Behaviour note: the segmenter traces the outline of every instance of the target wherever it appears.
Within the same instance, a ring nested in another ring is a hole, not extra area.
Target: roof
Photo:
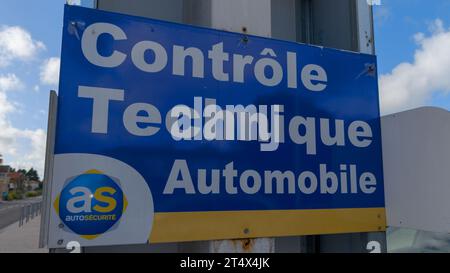
[[[23,177],[24,175],[22,173],[18,172],[11,172],[7,175],[12,179],[19,179]]]

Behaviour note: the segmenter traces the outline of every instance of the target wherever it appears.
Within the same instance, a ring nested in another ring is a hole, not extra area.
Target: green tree
[[[34,168],[32,168],[28,170],[25,174],[30,180],[39,181],[40,181],[40,178],[37,172]]]

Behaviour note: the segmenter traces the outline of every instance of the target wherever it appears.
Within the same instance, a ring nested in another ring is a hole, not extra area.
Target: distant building
[[[7,165],[2,165],[2,161],[0,158],[0,199],[6,199],[6,197],[9,191],[10,178],[9,176],[11,168]]]
[[[12,190],[19,190],[26,191],[26,187],[29,180],[26,175],[20,172],[9,172],[8,177],[9,175],[9,182],[10,186],[9,189]]]
[[[25,182],[25,189],[28,191],[34,191],[38,189],[40,184],[40,182],[38,181],[33,180],[29,180]]]

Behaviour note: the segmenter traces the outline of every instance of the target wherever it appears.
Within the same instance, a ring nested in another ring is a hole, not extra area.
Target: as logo
[[[84,238],[89,239],[93,239],[113,228],[118,222],[125,211],[127,206],[127,201],[117,179],[108,176],[97,170],[90,170],[76,177],[68,179],[66,184],[54,203],[55,208],[61,220],[68,229]]]

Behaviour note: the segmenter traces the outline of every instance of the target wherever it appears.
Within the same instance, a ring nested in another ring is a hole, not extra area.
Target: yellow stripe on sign
[[[364,232],[385,231],[386,225],[385,208],[364,208],[362,209],[339,209],[317,210],[285,210],[249,211],[191,212],[159,213],[155,213],[153,229],[149,239],[151,243],[174,242],[209,240],[268,237],[347,233]]]

